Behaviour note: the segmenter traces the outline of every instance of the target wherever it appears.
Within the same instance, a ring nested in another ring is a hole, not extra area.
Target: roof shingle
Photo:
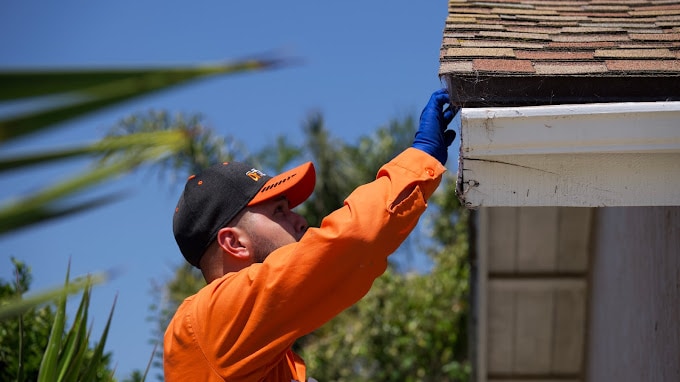
[[[452,81],[470,82],[472,88],[460,90],[461,101],[483,99],[487,102],[494,102],[493,94],[498,100],[518,97],[512,90],[503,88],[524,78],[522,85],[526,90],[529,79],[541,79],[534,84],[545,87],[550,84],[546,78],[568,77],[577,82],[569,82],[571,91],[580,94],[565,94],[563,98],[582,103],[593,96],[576,89],[579,79],[591,82],[586,87],[601,95],[611,91],[592,86],[609,87],[645,98],[654,98],[654,90],[667,99],[680,96],[680,0],[494,0],[486,1],[464,0],[449,0],[449,11],[444,32],[441,55],[440,75]],[[470,89],[481,90],[485,86],[497,86],[483,95],[470,94]],[[549,101],[560,100],[559,92],[551,88]],[[512,78],[516,81],[480,81],[486,78]],[[533,96],[528,93],[519,96],[524,103]],[[626,79],[628,84],[614,84],[615,79]],[[594,77],[606,79],[605,81],[589,81]],[[648,79],[659,79],[655,83]],[[642,87],[635,90],[631,86]]]

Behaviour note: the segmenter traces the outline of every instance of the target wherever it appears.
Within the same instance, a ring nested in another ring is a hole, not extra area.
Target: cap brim
[[[289,207],[294,208],[303,202],[310,196],[314,189],[315,185],[315,169],[311,161],[273,177],[267,181],[255,196],[248,204],[250,206],[264,202],[281,196],[285,196],[289,202]]]

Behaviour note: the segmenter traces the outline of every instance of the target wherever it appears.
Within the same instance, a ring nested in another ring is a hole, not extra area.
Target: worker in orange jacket
[[[380,169],[374,182],[359,187],[348,196],[343,206],[326,217],[319,228],[309,228],[304,218],[291,210],[309,197],[315,186],[315,172],[312,163],[305,163],[273,178],[246,164],[235,162],[216,164],[189,179],[177,205],[173,220],[173,230],[178,246],[187,261],[201,270],[207,285],[180,305],[166,331],[164,339],[164,371],[166,381],[314,381],[307,377],[304,361],[292,351],[292,344],[299,338],[313,331],[362,298],[369,290],[374,280],[386,270],[388,256],[393,253],[413,229],[427,206],[426,202],[440,183],[448,155],[447,150],[455,137],[455,132],[447,129],[456,111],[445,107],[450,101],[444,89],[433,93],[421,115],[418,129],[412,145]]]

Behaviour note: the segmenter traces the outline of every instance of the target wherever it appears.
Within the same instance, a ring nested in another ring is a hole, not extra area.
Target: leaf
[[[71,282],[67,281],[64,286],[60,288],[50,289],[23,299],[19,299],[9,300],[7,304],[0,305],[0,321],[7,319],[12,318],[24,313],[30,309],[44,304],[56,300],[60,303],[65,296],[76,293],[86,288],[88,282],[94,285],[102,283],[111,277],[111,272],[105,273],[97,273],[90,276],[90,280],[78,280]],[[59,305],[56,313],[59,314]]]
[[[142,377],[142,381],[145,381],[149,371],[153,363],[153,360],[156,353],[158,347],[158,343],[155,343],[151,355],[147,364],[147,366]]]
[[[249,71],[272,68],[282,64],[284,60],[276,59],[250,59],[229,63],[177,68],[83,70],[77,69],[39,72],[29,71],[0,72],[0,100],[16,100],[24,98],[59,94],[72,96],[73,101],[69,104],[53,107],[49,109],[7,118],[0,120],[0,143],[43,130],[55,124],[78,117],[126,101],[151,93],[170,88],[187,82],[218,75],[233,74]]]
[[[41,69],[25,70],[10,70],[0,71],[0,101],[13,100],[72,92],[79,92],[85,89],[96,89],[97,87],[130,79],[149,82],[154,81],[169,85],[207,75],[220,74],[234,74],[246,71],[271,68],[285,64],[286,60],[274,58],[252,58],[229,62],[182,67],[113,68],[69,68],[46,70]]]
[[[75,380],[74,376],[77,374],[84,351],[87,347],[87,340],[88,338],[86,325],[89,306],[91,284],[88,282],[82,293],[81,301],[72,324],[71,328],[66,335],[65,344],[60,353],[60,357],[57,369],[58,373],[57,381],[65,381]]]
[[[38,376],[38,382],[51,382],[56,380],[58,356],[61,349],[61,343],[65,324],[67,292],[69,285],[70,265],[68,266],[64,288],[58,291],[57,295],[58,297],[57,310],[45,353],[42,360]]]
[[[69,206],[61,206],[57,203],[75,194],[121,174],[129,171],[143,163],[161,158],[178,149],[184,145],[184,135],[180,130],[156,133],[146,133],[135,136],[108,138],[95,145],[91,150],[102,152],[108,152],[124,147],[134,147],[135,151],[127,150],[128,155],[109,161],[90,171],[66,180],[46,188],[33,195],[26,196],[6,204],[0,207],[0,235],[8,233],[44,220],[48,220],[93,208],[115,200],[119,195],[112,194],[99,198]]]
[[[107,195],[64,207],[44,206],[37,206],[34,208],[23,212],[0,222],[0,235],[17,231],[24,228],[46,223],[50,221],[83,212],[115,202],[121,199],[124,195],[121,193],[114,193]]]
[[[109,316],[101,337],[95,349],[90,363],[87,368],[82,375],[81,380],[86,381],[93,381],[103,356],[105,344],[107,338],[114,312],[117,299],[117,296],[114,300]]]
[[[36,153],[8,156],[0,159],[0,173],[38,165],[52,164],[56,161],[76,158],[85,156],[89,156],[109,154],[118,150],[139,150],[144,148],[157,147],[166,147],[168,151],[173,151],[179,149],[185,145],[187,141],[186,135],[183,131],[177,130],[171,130],[169,131],[162,131],[138,133],[121,136],[111,136],[93,143],[80,145],[68,148],[42,151]]]

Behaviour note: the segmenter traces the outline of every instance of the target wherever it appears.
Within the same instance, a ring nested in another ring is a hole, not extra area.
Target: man
[[[440,182],[448,155],[446,150],[455,137],[455,132],[446,128],[455,115],[453,110],[443,108],[450,101],[444,89],[434,92],[420,117],[420,124],[412,145],[380,169],[375,181],[357,188],[344,202],[344,206],[326,217],[319,228],[308,228],[305,219],[291,210],[308,198],[314,188],[315,174],[313,164],[307,163],[272,178],[247,165],[233,162],[215,165],[188,180],[173,217],[173,229],[178,246],[187,261],[201,270],[208,285],[182,303],[168,327],[164,339],[164,368],[166,381],[307,381],[304,361],[290,349],[295,340],[313,331],[362,298],[369,290],[374,280],[386,270],[388,256],[395,251],[412,230],[426,207],[426,202]]]

